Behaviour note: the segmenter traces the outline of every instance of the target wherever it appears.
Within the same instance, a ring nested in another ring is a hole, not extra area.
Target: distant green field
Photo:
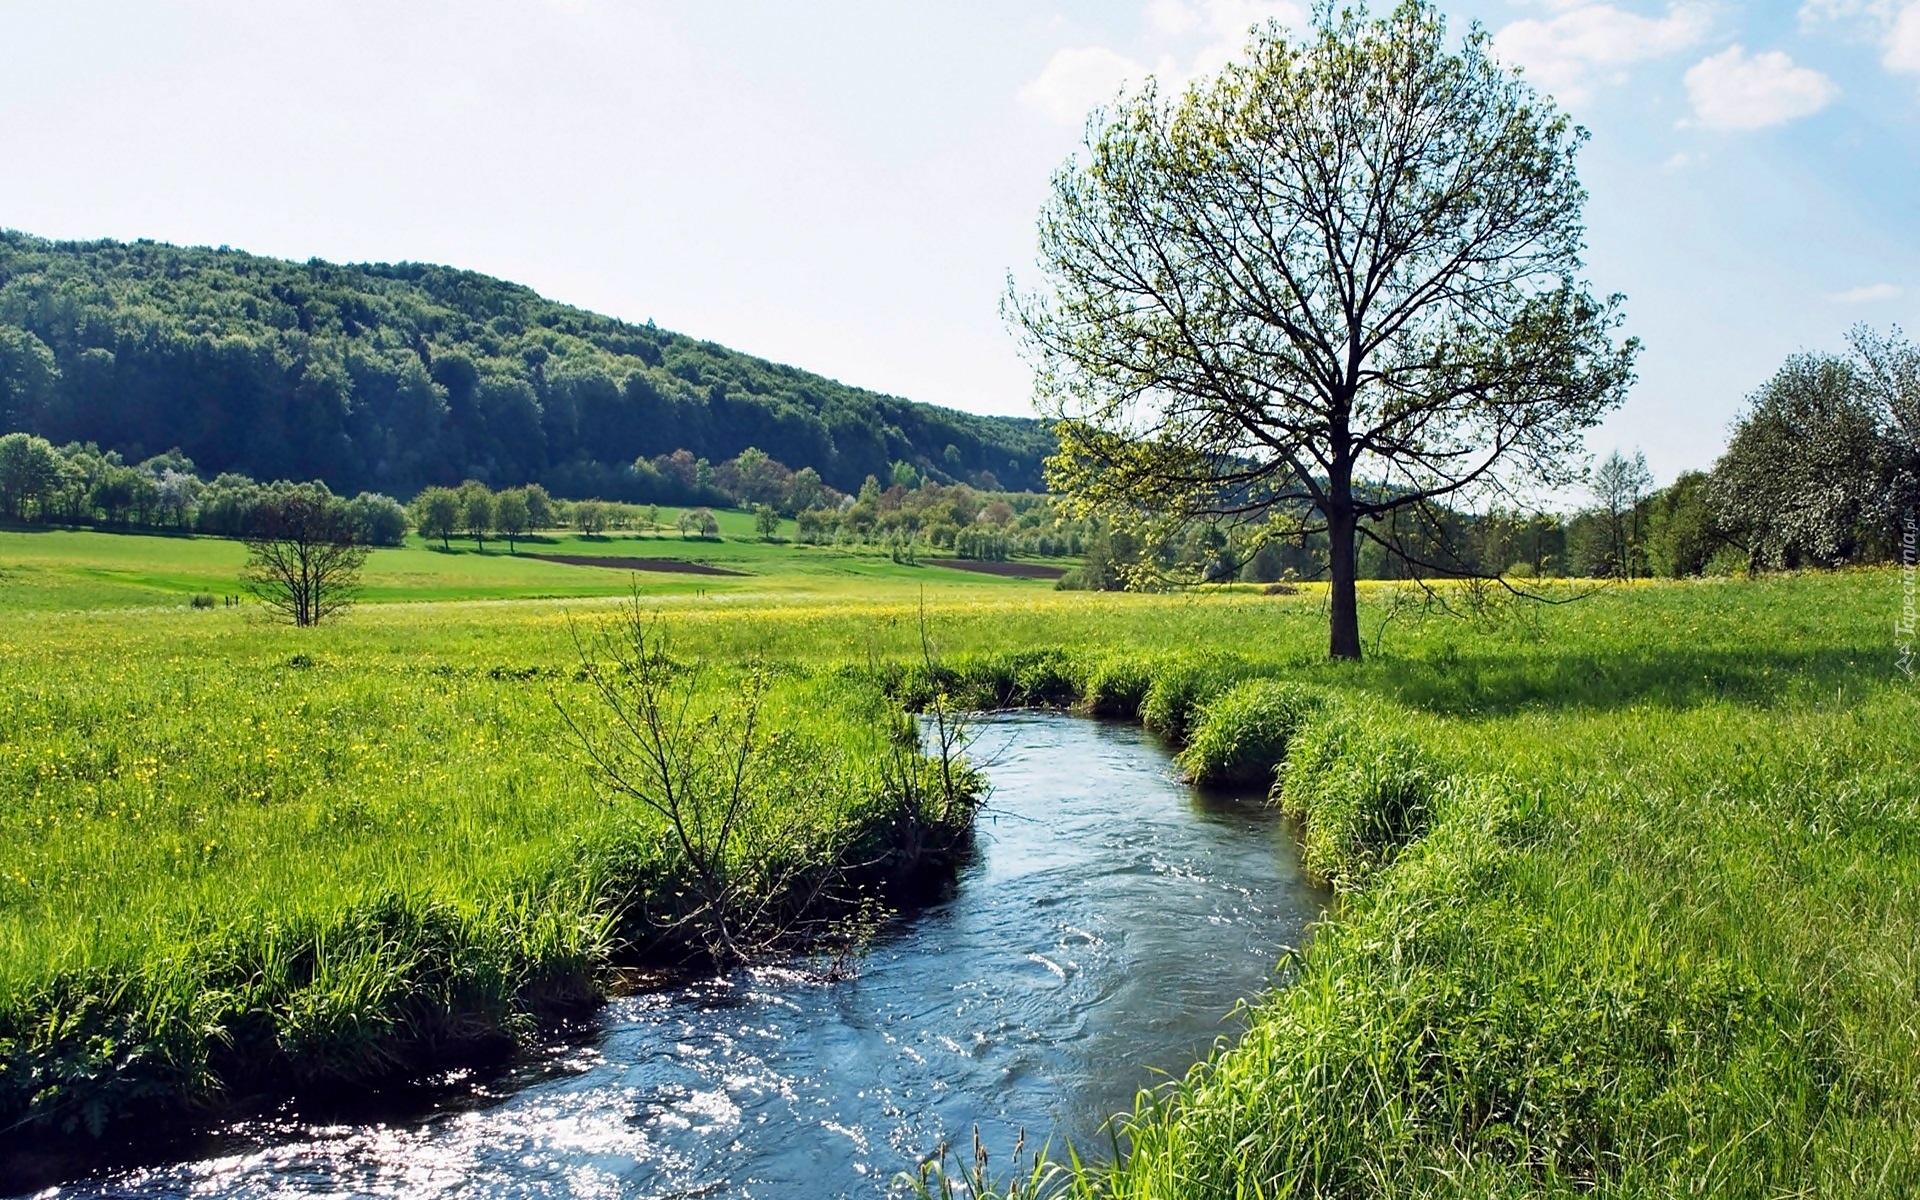
[[[721,513],[722,540],[688,539],[670,531],[675,510],[662,510],[662,530],[614,532],[591,536],[552,530],[517,542],[511,553],[506,541],[453,539],[448,547],[410,535],[406,547],[374,549],[363,575],[362,600],[373,602],[551,598],[625,595],[634,590],[657,596],[741,595],[758,593],[864,595],[872,591],[967,588],[1047,589],[1048,583],[890,560],[883,550],[823,547],[760,539],[752,533],[749,513]],[[239,595],[245,547],[233,540],[58,530],[0,531],[0,606],[41,612],[184,605],[194,594]],[[739,575],[690,575],[544,562],[540,555],[660,559],[710,565]]]

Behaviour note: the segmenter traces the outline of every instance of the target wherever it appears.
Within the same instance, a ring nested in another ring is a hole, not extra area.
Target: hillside
[[[795,469],[812,465],[828,483],[849,491],[903,459],[932,477],[1019,489],[1037,488],[1050,439],[1038,421],[973,415],[881,395],[648,325],[634,325],[549,301],[522,285],[433,265],[297,263],[223,249],[187,248],[150,242],[56,242],[0,230],[0,430],[27,430],[57,442],[92,441],[135,460],[178,447],[207,474],[233,470],[258,478],[320,478],[340,492],[371,489],[401,494],[474,476],[498,487],[536,481],[559,493],[638,499],[627,464],[682,449],[718,462],[754,445]]]

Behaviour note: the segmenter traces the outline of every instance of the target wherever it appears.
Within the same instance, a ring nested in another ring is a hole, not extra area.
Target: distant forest
[[[57,242],[0,230],[0,432],[22,429],[59,443],[91,443],[136,462],[177,448],[207,472],[323,481],[339,492],[374,490],[400,495],[474,478],[499,488],[539,482],[557,494],[668,503],[678,500],[672,478],[631,465],[682,450],[718,464],[753,446],[848,493],[904,461],[928,479],[992,489],[1039,490],[1051,439],[1039,421],[973,415],[881,395],[647,325],[634,325],[548,301],[527,288],[468,271],[428,265],[297,263],[233,251],[142,242]]]

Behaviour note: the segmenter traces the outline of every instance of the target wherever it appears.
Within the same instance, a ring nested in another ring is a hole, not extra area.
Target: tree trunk
[[[1337,659],[1359,660],[1363,655],[1358,624],[1356,579],[1357,571],[1356,536],[1357,519],[1351,510],[1328,512],[1330,600],[1330,656]]]

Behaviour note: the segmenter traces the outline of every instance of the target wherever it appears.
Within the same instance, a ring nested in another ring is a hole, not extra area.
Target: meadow
[[[404,547],[375,550],[362,577],[361,598],[367,602],[531,599],[627,595],[636,585],[649,595],[755,594],[771,587],[780,595],[863,595],[874,588],[967,586],[982,581],[982,573],[892,560],[884,549],[813,546],[792,541],[792,521],[771,541],[752,534],[750,513],[719,511],[722,540],[688,539],[671,530],[679,510],[662,509],[662,528],[589,535],[548,530],[510,546],[503,540],[452,539],[448,545],[410,534]],[[212,537],[117,535],[49,528],[26,532],[0,532],[0,600],[8,610],[53,613],[109,608],[178,606],[199,593],[217,598],[239,594],[238,576],[246,554],[240,542]],[[549,561],[539,556],[622,557],[661,559],[716,567],[728,575],[629,572]]]
[[[1142,1103],[1118,1132],[1120,1160],[1043,1174],[1044,1190],[1111,1196],[1454,1195],[1908,1195],[1920,1184],[1920,697],[1895,665],[1896,574],[1872,571],[1609,587],[1568,604],[1454,604],[1458,616],[1388,584],[1364,592],[1365,662],[1328,662],[1320,594],[1094,595],[826,551],[729,541],[683,545],[737,555],[750,577],[643,577],[636,598],[683,664],[706,662],[697,703],[720,723],[752,680],[786,749],[770,760],[768,789],[805,806],[819,855],[873,859],[872,839],[928,794],[898,769],[902,708],[1045,705],[1142,720],[1177,742],[1197,778],[1274,778],[1275,800],[1300,818],[1307,863],[1341,890],[1339,909],[1287,968],[1288,986],[1256,1000],[1249,1033]],[[510,1050],[617,984],[621,947],[648,939],[631,914],[670,902],[675,883],[653,819],[595,786],[563,715],[596,712],[576,635],[603,622],[635,584],[626,574],[410,547],[374,555],[366,602],[336,624],[301,631],[265,624],[252,609],[189,609],[193,591],[230,592],[239,548],[208,540],[0,533],[0,1127],[84,1132],[183,1098],[210,1108],[245,1087],[303,1090],[418,1069],[463,1046]]]

